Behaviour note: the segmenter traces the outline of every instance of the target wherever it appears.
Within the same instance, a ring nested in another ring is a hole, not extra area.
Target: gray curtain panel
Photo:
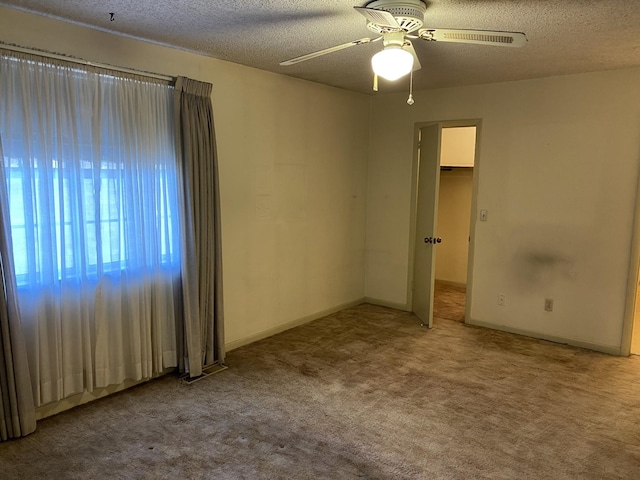
[[[35,430],[36,426],[35,410],[25,344],[23,336],[17,298],[17,288],[13,266],[9,206],[4,165],[0,164],[0,277],[2,284],[0,300],[0,440],[4,441],[27,435]],[[0,161],[4,162],[4,157],[0,140]]]
[[[211,97],[212,85],[183,77],[178,77],[175,87],[174,108],[176,131],[176,149],[182,177],[179,182],[183,190],[181,194],[185,224],[183,230],[183,264],[182,279],[184,322],[183,329],[187,363],[184,367],[192,378],[201,375],[203,367],[224,362],[224,332],[222,277],[220,202],[216,145]]]

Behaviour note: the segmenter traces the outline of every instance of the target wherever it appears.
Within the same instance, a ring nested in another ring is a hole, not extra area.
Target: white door
[[[433,321],[433,305],[435,274],[435,249],[440,240],[436,237],[437,209],[440,173],[441,124],[434,124],[420,129],[420,148],[418,158],[418,183],[417,194],[415,250],[414,254],[413,303],[412,310],[425,326],[432,327]]]

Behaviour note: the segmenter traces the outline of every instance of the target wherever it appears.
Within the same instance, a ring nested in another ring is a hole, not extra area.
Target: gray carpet
[[[363,304],[228,353],[229,370],[188,386],[169,376],[39,422],[38,431],[27,438],[0,444],[0,477],[4,479],[477,479],[640,479],[640,357],[619,358],[438,319],[433,330],[425,330],[411,314]]]

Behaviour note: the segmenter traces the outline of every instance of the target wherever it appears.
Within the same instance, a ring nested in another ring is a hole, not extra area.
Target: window
[[[6,157],[5,168],[8,172],[8,186],[15,267],[18,285],[23,286],[39,281],[42,264],[45,260],[42,245],[46,243],[46,228],[41,226],[40,221],[48,210],[47,202],[40,198],[44,183],[48,181],[59,188],[52,189],[53,207],[53,225],[55,234],[56,279],[87,275],[96,276],[99,271],[110,272],[134,268],[140,261],[133,257],[132,244],[127,241],[126,232],[136,227],[136,214],[124,208],[127,202],[125,191],[130,187],[124,165],[111,162],[103,162],[97,176],[89,162],[83,162],[80,169],[79,182],[75,182],[55,160],[52,165],[50,178],[34,161],[35,169],[25,169],[21,160]],[[159,263],[169,267],[179,262],[176,234],[178,227],[175,171],[164,166],[156,166],[147,174],[152,180],[153,198],[149,198],[149,211],[158,242],[157,253]],[[81,233],[85,238],[86,272],[81,267],[84,262],[76,260],[77,254],[74,250],[74,228],[70,202],[73,183],[81,190],[79,208],[83,210],[85,220]]]
[[[173,125],[173,88],[165,83],[91,68],[85,69],[69,63],[0,51],[0,135],[3,147],[1,187],[9,200],[12,244],[18,290],[18,299],[37,406],[86,391],[131,379],[149,378],[178,363],[176,332],[182,291],[176,288],[180,277],[181,243],[177,167]]]
[[[13,90],[5,98],[14,99],[3,109],[2,124],[11,219],[14,257],[18,285],[22,287],[35,286],[54,280],[71,280],[122,271],[135,272],[148,267],[177,268],[179,263],[176,168],[170,120],[171,96],[168,86],[108,75],[52,66],[26,60],[30,73],[37,73],[34,85],[25,84],[23,78],[11,78],[16,81],[4,87]],[[61,94],[56,90],[60,85],[48,86],[47,82],[63,75],[59,82],[68,84]],[[134,94],[141,93],[148,97],[130,102]],[[52,78],[37,78],[41,68]],[[4,59],[14,65],[25,61]],[[156,115],[163,114],[167,117],[163,121]]]

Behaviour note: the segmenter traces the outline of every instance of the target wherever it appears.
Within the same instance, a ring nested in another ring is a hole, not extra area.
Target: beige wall
[[[231,348],[363,298],[366,182],[369,97],[294,79],[196,55],[0,7],[0,41],[72,55],[88,60],[171,75],[182,75],[212,83],[214,87],[212,96],[220,162],[226,342]]]
[[[615,352],[620,350],[640,151],[640,68],[515,82],[417,92],[415,106],[407,106],[403,95],[379,95],[373,100],[371,122],[367,214],[367,257],[366,296],[391,303],[408,305],[408,294],[412,191],[414,128],[416,122],[470,119],[481,119],[477,210],[488,209],[488,222],[476,222],[472,235],[475,245],[470,316],[471,322]],[[544,312],[544,298],[554,298],[554,312]],[[506,294],[506,306],[497,306],[498,293]]]
[[[463,167],[474,167],[474,160],[476,136],[476,127],[471,127],[459,127],[443,128],[441,138],[441,153],[440,166]]]
[[[470,321],[615,351],[620,345],[640,146],[640,69],[634,69],[497,84],[417,92],[415,105],[408,107],[403,94],[369,97],[297,80],[0,7],[0,41],[69,54],[90,60],[172,75],[184,75],[214,84],[213,98],[220,160],[227,344],[235,346],[360,299],[364,296],[407,307],[412,193],[414,123],[442,120],[482,119],[477,208],[489,210],[489,222],[477,224],[472,234],[476,244]],[[543,310],[544,297],[554,297],[555,311],[550,313]],[[506,293],[506,307],[497,306],[497,293]]]
[[[435,276],[436,280],[458,285],[466,285],[467,275],[470,218],[473,182],[473,169],[468,167],[441,171],[438,207],[437,236],[443,239],[442,243],[436,246],[436,263]],[[443,129],[444,133],[449,129]]]

